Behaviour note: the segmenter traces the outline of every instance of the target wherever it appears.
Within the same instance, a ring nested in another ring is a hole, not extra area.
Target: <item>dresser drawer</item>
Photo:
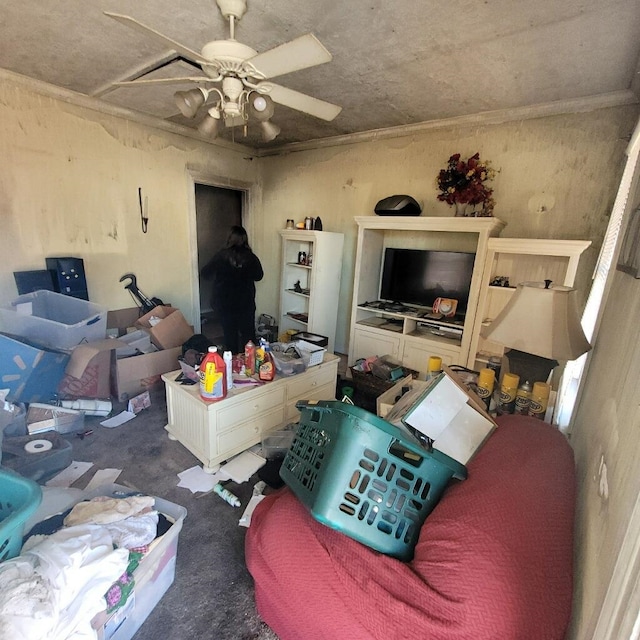
[[[328,384],[336,385],[336,372],[335,367],[326,367],[315,371],[311,368],[297,380],[291,380],[287,387],[287,402],[299,399],[306,399],[320,388]],[[335,388],[332,395],[332,398],[335,394]]]
[[[232,455],[238,451],[241,451],[260,441],[262,432],[272,430],[281,425],[285,422],[284,415],[284,407],[280,406],[279,408],[270,412],[260,414],[241,424],[236,423],[235,427],[231,430],[221,434],[217,438],[219,455]]]
[[[312,392],[304,395],[304,397],[297,398],[287,402],[285,418],[288,423],[298,421],[300,414],[295,405],[298,400],[336,400],[335,393],[336,389],[334,381],[330,383],[319,388],[314,388]]]
[[[225,431],[253,417],[257,418],[269,411],[284,404],[285,391],[283,387],[269,388],[267,384],[262,393],[252,395],[250,399],[241,395],[237,398],[242,402],[235,402],[227,406],[221,407],[217,414],[217,428],[218,432]]]

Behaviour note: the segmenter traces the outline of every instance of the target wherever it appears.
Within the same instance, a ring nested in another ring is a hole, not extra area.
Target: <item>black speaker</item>
[[[419,204],[415,199],[408,195],[393,195],[379,201],[376,205],[374,210],[376,215],[387,216],[419,216],[421,213],[421,208]]]
[[[81,258],[69,257],[54,257],[52,258],[46,258],[46,265],[51,275],[55,292],[89,301],[83,260]]]

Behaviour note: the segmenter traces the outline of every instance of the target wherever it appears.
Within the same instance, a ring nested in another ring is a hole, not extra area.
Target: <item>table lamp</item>
[[[520,381],[547,381],[551,372],[560,361],[574,360],[591,349],[582,329],[576,303],[576,290],[566,286],[552,286],[550,279],[543,282],[525,282],[518,285],[515,292],[508,303],[489,326],[481,331],[482,337],[506,346],[505,356],[508,361],[510,371],[520,376]]]

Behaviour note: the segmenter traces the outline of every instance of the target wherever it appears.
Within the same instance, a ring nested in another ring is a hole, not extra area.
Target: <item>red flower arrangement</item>
[[[481,161],[478,152],[464,162],[459,153],[451,156],[448,161],[447,167],[439,172],[437,182],[440,192],[437,199],[456,207],[456,215],[471,216],[492,216],[495,203],[493,199],[493,189],[484,184],[494,178],[495,172],[488,161]],[[479,211],[477,205],[482,205]]]

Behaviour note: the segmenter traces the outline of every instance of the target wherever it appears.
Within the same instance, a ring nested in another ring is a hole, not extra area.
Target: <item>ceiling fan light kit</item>
[[[333,57],[313,34],[307,34],[262,53],[257,53],[254,49],[235,40],[235,22],[241,19],[247,9],[246,0],[216,0],[218,8],[229,23],[230,38],[223,40],[216,40],[206,43],[198,53],[128,16],[106,12],[104,13],[125,25],[155,38],[187,60],[200,67],[204,75],[195,77],[140,79],[114,83],[118,86],[133,86],[191,82],[204,84],[194,89],[176,92],[174,97],[179,110],[186,118],[195,118],[200,108],[214,95],[217,99],[197,128],[204,136],[213,137],[218,135],[220,120],[223,119],[227,127],[243,126],[245,130],[250,119],[258,121],[261,125],[264,141],[272,141],[281,131],[280,127],[270,121],[275,111],[274,102],[330,122],[340,113],[341,107],[264,80],[329,62]]]

